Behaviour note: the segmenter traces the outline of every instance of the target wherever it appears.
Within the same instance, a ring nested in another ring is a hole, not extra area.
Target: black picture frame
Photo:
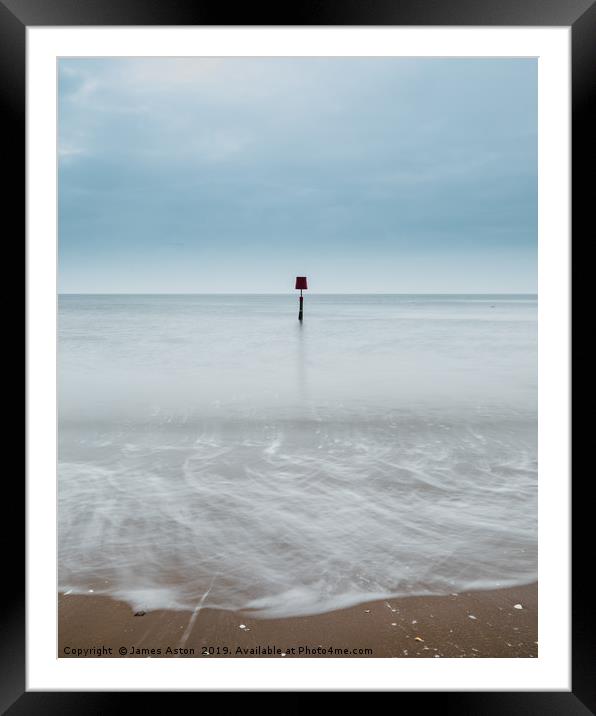
[[[13,226],[11,242],[25,226],[25,190],[26,28],[30,26],[147,25],[177,26],[182,25],[333,25],[570,26],[572,41],[572,213],[576,247],[588,243],[588,213],[593,193],[594,142],[592,136],[594,121],[589,110],[596,83],[596,3],[592,0],[441,0],[434,2],[415,0],[307,0],[293,5],[260,6],[253,3],[231,8],[227,4],[196,0],[0,0],[0,120],[3,126],[4,166],[3,226]],[[587,547],[593,542],[591,504],[588,494],[592,471],[586,470],[574,483],[573,505],[572,692],[533,692],[399,693],[400,701],[416,698],[415,708],[436,708],[439,713],[476,714],[596,714],[596,648],[589,588],[582,589],[590,563]],[[11,552],[13,562],[6,567],[0,637],[0,710],[14,716],[31,713],[56,714],[83,714],[115,713],[132,707],[129,693],[27,692],[25,678],[25,552],[23,524],[10,522],[3,519],[5,553]],[[25,515],[23,484],[6,471],[4,485],[5,510],[17,516]],[[588,302],[589,264],[575,259],[572,264],[573,299],[576,306]],[[591,444],[587,430],[591,428],[590,420],[576,421],[574,447]],[[573,371],[577,370],[582,351],[573,353]],[[156,707],[160,694],[148,694]]]

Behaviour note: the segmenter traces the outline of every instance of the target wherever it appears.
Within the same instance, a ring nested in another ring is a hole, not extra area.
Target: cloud
[[[448,250],[452,256],[466,255],[487,282],[499,265],[498,281],[507,286],[514,257],[536,255],[536,61],[527,59],[279,58],[123,58],[119,59],[61,59],[59,66],[60,273],[64,286],[80,285],[86,262],[92,262],[103,286],[111,286],[118,267],[136,255],[137,271],[147,289],[160,285],[161,251],[168,241],[185,245],[173,255],[188,265],[209,255],[221,281],[231,257],[258,272],[272,258],[295,260],[298,242],[305,256],[333,256],[347,250],[350,261],[359,262],[371,246],[390,263],[421,265],[413,257]],[[501,260],[490,264],[486,256],[498,247]],[[170,269],[182,276],[185,267],[178,263]],[[463,276],[452,268],[454,286]],[[536,277],[527,270],[529,291]],[[372,267],[368,282],[375,285]],[[428,274],[418,277],[426,285]]]

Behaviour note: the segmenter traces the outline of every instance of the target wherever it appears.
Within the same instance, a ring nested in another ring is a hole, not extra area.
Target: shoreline
[[[154,610],[137,617],[128,604],[107,596],[58,593],[58,658],[397,658],[536,658],[538,654],[538,584],[517,587],[437,596],[415,596],[368,602],[352,607],[316,615],[261,619],[245,613],[206,608],[192,611]]]

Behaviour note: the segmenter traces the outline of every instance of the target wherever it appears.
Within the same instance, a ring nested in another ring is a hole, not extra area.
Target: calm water
[[[537,302],[535,296],[319,296],[306,293],[304,325],[297,323],[297,296],[61,296],[59,302],[59,587],[79,592],[107,593],[126,599],[136,608],[205,606],[256,610],[264,616],[315,613],[377,597],[454,591],[526,583],[536,579],[536,495]]]

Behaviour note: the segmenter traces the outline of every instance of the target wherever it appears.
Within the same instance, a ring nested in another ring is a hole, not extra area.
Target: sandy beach
[[[365,657],[430,658],[537,657],[537,584],[511,588],[438,596],[406,597],[373,602],[318,615],[277,619],[259,619],[247,614],[205,608],[195,612],[158,610],[136,616],[128,605],[105,596],[59,594],[59,657],[108,658],[132,657],[141,658],[290,658]]]

